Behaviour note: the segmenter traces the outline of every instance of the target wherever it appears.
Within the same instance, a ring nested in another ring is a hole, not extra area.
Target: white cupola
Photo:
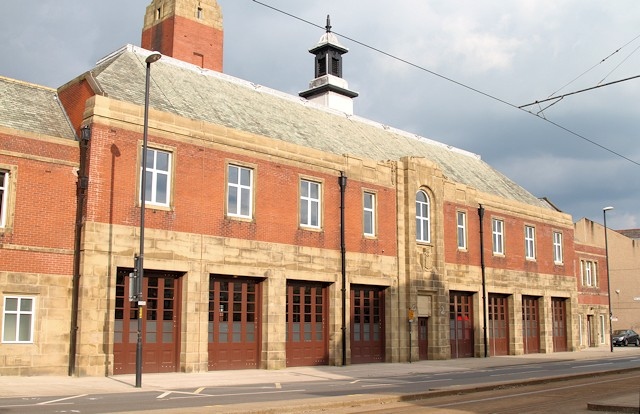
[[[310,82],[308,90],[299,93],[300,96],[309,100],[349,114],[353,114],[353,98],[357,97],[358,93],[349,90],[347,81],[342,78],[342,55],[348,53],[348,49],[341,45],[336,35],[331,32],[330,16],[327,16],[326,32],[320,39],[317,45],[316,45],[308,51],[315,56],[315,78]]]

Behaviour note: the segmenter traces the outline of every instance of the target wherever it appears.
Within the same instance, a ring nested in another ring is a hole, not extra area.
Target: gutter
[[[342,366],[346,366],[346,360],[347,342],[346,335],[347,331],[346,324],[346,252],[345,229],[345,195],[347,183],[347,177],[345,176],[343,171],[341,171],[339,179],[340,193],[340,238],[341,260],[341,270],[342,286],[341,290],[342,310],[342,324],[341,328],[342,334]]]
[[[91,130],[89,126],[83,126],[81,129],[81,134],[79,142],[80,154],[76,199],[76,212],[74,242],[73,273],[71,321],[70,330],[69,358],[68,375],[72,376],[76,375],[76,364],[77,340],[80,286],[81,244],[85,202],[88,185],[88,178],[86,170],[86,160],[89,142],[91,135]]]
[[[485,257],[484,254],[484,233],[483,229],[484,225],[484,214],[485,210],[481,203],[479,204],[478,213],[479,217],[480,235],[480,254],[481,264],[482,286],[483,322],[483,332],[484,354],[484,358],[488,357],[488,345],[487,328],[486,283]]]

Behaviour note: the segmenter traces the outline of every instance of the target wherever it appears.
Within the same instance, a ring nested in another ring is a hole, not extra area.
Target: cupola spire
[[[315,46],[308,51],[315,56],[315,79],[310,82],[308,90],[299,93],[300,96],[310,100],[344,112],[349,114],[353,114],[353,99],[359,95],[348,89],[348,84],[346,80],[342,79],[342,55],[348,53],[348,49],[341,45],[336,35],[331,31],[332,27],[329,14],[325,26],[326,31]]]

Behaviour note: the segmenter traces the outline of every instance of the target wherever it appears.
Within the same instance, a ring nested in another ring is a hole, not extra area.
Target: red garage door
[[[450,336],[451,358],[460,358],[473,357],[474,336],[473,323],[473,298],[471,293],[463,292],[450,292]]]
[[[385,358],[384,304],[384,290],[379,287],[352,285],[351,290],[351,333],[350,337],[351,349],[351,363],[362,363],[383,362]]]
[[[286,360],[287,366],[305,366],[324,365],[328,364],[328,337],[326,329],[328,303],[327,298],[326,287],[319,283],[290,281],[287,285],[287,298],[286,321],[287,330],[286,345]]]
[[[145,271],[145,276],[143,282],[143,294],[147,304],[142,310],[142,372],[147,373],[176,372],[179,367],[181,277],[177,274],[151,271]],[[140,312],[136,302],[130,302],[128,296],[130,269],[119,269],[116,278],[116,294],[114,332],[114,374],[130,374],[136,372],[136,352],[138,319]]]
[[[209,313],[208,322],[209,362],[208,366],[210,370],[258,368],[260,345],[260,326],[259,322],[260,300],[260,284],[255,279],[243,278],[234,278],[212,275],[210,279],[209,292]]]
[[[532,353],[540,353],[539,317],[539,313],[538,298],[530,296],[522,296],[522,312],[523,346],[525,354]]]
[[[505,355],[509,355],[509,328],[507,296],[494,294],[489,294],[488,312],[488,316],[490,344],[489,342],[491,356]]]
[[[553,348],[554,352],[564,352],[568,350],[567,341],[566,311],[566,300],[562,298],[552,298],[553,331]]]

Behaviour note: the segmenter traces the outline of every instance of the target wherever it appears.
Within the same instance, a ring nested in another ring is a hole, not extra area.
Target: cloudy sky
[[[602,207],[615,206],[607,215],[607,224],[616,229],[640,227],[640,104],[640,78],[570,96],[543,111],[545,119],[516,108],[534,101],[640,75],[640,9],[637,0],[353,0],[302,1],[298,0],[217,0],[223,9],[225,29],[225,73],[295,95],[306,88],[313,75],[313,57],[307,52],[319,39],[324,30],[279,12],[275,8],[322,27],[330,13],[333,30],[350,51],[344,58],[344,76],[351,89],[361,93],[355,102],[355,114],[479,154],[483,159],[539,197],[546,197],[577,220],[586,217],[602,223]],[[102,57],[128,43],[139,45],[144,12],[150,0],[24,0],[4,2],[0,22],[0,75],[56,88],[91,68]],[[545,104],[528,108],[535,113],[544,108]]]

